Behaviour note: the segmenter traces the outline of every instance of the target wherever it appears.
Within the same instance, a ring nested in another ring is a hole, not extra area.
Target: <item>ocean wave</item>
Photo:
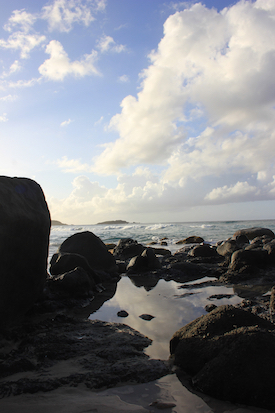
[[[190,228],[200,228],[204,229],[213,228],[216,226],[213,224],[203,224],[199,225],[190,225]]]
[[[144,228],[147,230],[156,230],[168,228],[174,227],[177,225],[175,224],[152,224],[154,225],[149,225]]]

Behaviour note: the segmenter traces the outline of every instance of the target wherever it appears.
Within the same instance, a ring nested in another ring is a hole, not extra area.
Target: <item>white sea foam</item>
[[[147,244],[153,241],[158,242],[165,237],[167,238],[168,247],[172,252],[180,248],[175,242],[193,235],[200,236],[207,242],[214,244],[218,241],[224,240],[229,238],[238,230],[242,228],[257,227],[265,227],[275,231],[275,220],[263,220],[261,221],[229,221],[211,222],[163,223],[137,223],[118,225],[75,225],[53,226],[51,230],[50,245],[50,250],[57,249],[56,246],[60,245],[66,238],[78,232],[90,231],[102,239],[103,242],[112,242],[117,243],[122,238],[131,238],[143,244]]]

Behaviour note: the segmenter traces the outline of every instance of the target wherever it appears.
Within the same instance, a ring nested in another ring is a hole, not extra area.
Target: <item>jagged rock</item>
[[[49,240],[50,224],[50,216],[49,212],[42,189],[35,181],[25,178],[12,178],[0,176],[0,204],[1,212],[0,235],[0,254],[1,258],[0,267],[0,325],[4,325],[15,322],[18,318],[29,310],[42,292],[47,276],[47,261]]]

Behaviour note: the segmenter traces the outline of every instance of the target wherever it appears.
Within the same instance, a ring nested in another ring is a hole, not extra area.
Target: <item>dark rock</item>
[[[93,296],[93,291],[96,291],[96,286],[95,282],[87,273],[84,269],[80,267],[76,267],[76,268],[57,277],[48,280],[48,285],[51,291],[58,292],[62,295],[66,295],[70,297],[82,297]]]
[[[189,253],[190,256],[195,257],[212,257],[217,255],[216,249],[207,244],[203,245],[199,245],[194,247]]]
[[[176,262],[171,264],[171,269],[176,270],[181,272],[181,281],[189,281],[198,279],[204,276],[207,270],[206,268],[200,265],[188,262]]]
[[[253,238],[266,235],[269,236],[271,238],[275,238],[273,231],[267,228],[255,227],[251,227],[253,228],[248,228],[239,230],[234,233],[233,238],[235,238],[241,235],[245,235],[249,240],[255,239]]]
[[[199,244],[204,242],[204,239],[198,236],[190,236],[182,240],[176,242],[176,244],[188,244],[199,243]]]
[[[217,248],[217,253],[222,256],[228,256],[232,255],[232,253],[240,248],[236,241],[237,240],[227,240],[220,244]]]
[[[207,304],[204,308],[206,312],[210,312],[218,307],[216,306],[218,305],[212,304]]]
[[[228,400],[234,403],[238,403],[270,409],[275,409],[273,378],[275,366],[275,357],[274,348],[275,344],[274,325],[270,322],[259,317],[246,310],[229,306],[219,306],[208,314],[195,320],[176,332],[170,342],[170,350],[174,358],[174,363],[192,376],[193,385],[201,391],[213,397],[224,400]]]
[[[113,252],[114,257],[117,259],[122,259],[126,260],[139,255],[147,248],[142,245],[138,243],[134,240],[130,238],[123,238],[125,239],[120,239],[116,247]]]
[[[241,247],[245,246],[245,244],[249,244],[249,240],[247,236],[245,234],[235,235],[235,240],[238,246]]]
[[[12,371],[4,369],[0,383],[0,398],[25,393],[35,393],[39,391],[49,391],[65,385],[76,386],[82,383],[92,389],[115,386],[120,383],[131,381],[140,383],[155,380],[167,374],[169,370],[163,361],[150,359],[142,350],[151,343],[151,340],[132,328],[120,323],[110,323],[96,320],[83,321],[61,315],[41,321],[36,324],[25,324],[12,331],[12,340],[9,335],[5,339],[11,341],[13,350],[4,354],[0,351],[0,357],[5,359],[6,367],[14,365]],[[56,373],[56,367],[60,362],[67,363],[68,369],[63,369],[61,378]],[[10,374],[23,371],[18,378]],[[31,377],[29,371],[32,371]]]
[[[84,256],[74,253],[57,253],[52,256],[50,263],[50,267],[49,270],[52,275],[60,275],[73,270],[77,267],[82,268],[88,275],[92,283],[99,284],[101,283],[101,279],[97,273],[92,269],[87,260]]]
[[[157,248],[149,247],[149,249],[153,251],[155,255],[158,255],[167,256],[171,255],[171,251],[167,249],[163,248]]]
[[[270,301],[270,311],[273,312],[275,311],[275,286],[273,286],[271,290]]]
[[[160,261],[158,259],[153,251],[153,250],[148,248],[143,251],[141,255],[132,258],[129,263],[127,267],[127,271],[135,272],[144,271],[149,271],[155,269],[160,269],[161,267]]]
[[[268,257],[269,261],[273,264],[275,263],[275,240],[273,240],[269,242],[265,244],[264,243],[263,249],[267,251],[268,253]]]
[[[210,300],[210,301],[215,299],[220,300],[218,299],[228,298],[228,299],[232,298],[235,294],[214,294],[210,296],[209,295],[208,300]]]
[[[256,249],[248,250],[244,250],[242,249],[234,252],[231,257],[230,268],[234,270],[238,270],[242,267],[247,266],[245,265],[255,266],[259,268],[261,268],[265,266],[267,261],[267,255],[268,255],[267,251],[262,249],[263,248],[254,248]]]
[[[119,310],[121,311],[117,312],[117,316],[122,317],[128,317],[128,315],[129,315],[127,311],[123,310]]]
[[[256,266],[250,265],[244,265],[239,268],[237,266],[236,269],[230,268],[223,274],[219,277],[219,281],[225,283],[235,283],[237,284],[246,280],[252,279],[256,279],[259,275],[259,271],[261,271]]]
[[[147,314],[143,314],[138,317],[142,318],[144,320],[149,321],[153,319],[154,318],[156,318],[154,316]]]
[[[115,259],[111,253],[107,249],[105,245],[99,237],[89,231],[77,233],[68,238],[62,243],[57,252],[62,254],[67,253],[79,254],[84,257],[88,262],[90,266],[93,270],[97,270],[104,271],[108,273],[113,273],[117,271]]]
[[[0,270],[0,325],[7,325],[11,323],[19,321],[20,316],[26,313],[32,306],[42,292],[47,276],[47,263],[50,227],[50,216],[43,192],[40,186],[35,182],[29,179],[23,178],[12,178],[0,176],[0,206],[1,212],[0,235],[0,253],[1,257]]]

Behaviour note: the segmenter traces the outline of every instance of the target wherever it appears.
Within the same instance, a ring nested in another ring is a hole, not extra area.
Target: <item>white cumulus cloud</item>
[[[200,3],[187,5],[185,9],[170,16],[164,24],[164,34],[157,49],[149,55],[150,64],[141,74],[141,87],[136,96],[126,96],[121,103],[121,111],[111,119],[109,127],[118,133],[117,141],[106,144],[103,151],[95,160],[94,171],[104,174],[111,174],[136,165],[162,165],[161,183],[170,187],[178,187],[184,201],[192,181],[193,198],[199,201],[194,194],[200,190],[200,203],[234,199],[251,199],[252,193],[257,197],[267,198],[267,180],[263,181],[263,171],[270,180],[274,174],[275,127],[275,2],[259,0],[252,2],[243,0],[219,12],[214,9],[209,9]]]
[[[125,45],[121,45],[117,44],[111,36],[104,35],[99,39],[97,43],[97,47],[100,51],[102,53],[110,51],[112,52],[119,53],[126,50],[126,49]]]
[[[88,26],[95,18],[92,12],[93,10],[98,11],[103,11],[105,7],[105,2],[101,1],[86,2],[86,4],[79,0],[55,0],[52,4],[44,6],[42,10],[42,18],[47,20],[49,27],[50,31],[56,30],[62,32],[69,32],[72,28],[75,23],[82,24]]]
[[[240,201],[242,197],[246,199],[248,194],[254,195],[258,193],[257,187],[249,185],[247,181],[243,182],[238,182],[234,185],[229,186],[225,185],[225,186],[213,189],[210,193],[206,195],[205,199],[211,201],[219,202],[223,203],[228,202],[233,202]]]
[[[56,162],[60,169],[61,168],[64,172],[69,173],[73,173],[88,172],[92,169],[91,168],[88,164],[85,164],[81,163],[81,161],[77,159],[68,159],[65,155],[64,157]]]
[[[39,67],[39,71],[41,75],[51,80],[58,81],[62,81],[66,76],[70,75],[82,77],[86,75],[92,75],[90,74],[98,75],[99,73],[94,65],[97,57],[97,52],[93,50],[91,54],[86,54],[81,60],[77,61],[72,61],[70,60],[61,43],[53,39],[46,47],[46,52],[51,56]]]

